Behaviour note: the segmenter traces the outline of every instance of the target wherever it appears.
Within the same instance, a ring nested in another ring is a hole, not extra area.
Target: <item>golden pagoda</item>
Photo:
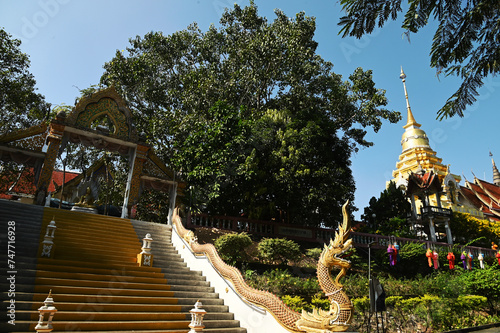
[[[407,107],[407,123],[403,127],[405,131],[402,136],[401,144],[402,146],[402,152],[396,165],[396,170],[393,171],[393,180],[398,187],[402,186],[406,189],[407,185],[408,174],[422,170],[431,170],[439,176],[440,180],[444,180],[447,175],[451,175],[458,184],[461,180],[461,176],[450,174],[449,167],[442,164],[442,159],[436,156],[436,152],[431,149],[427,135],[424,130],[420,129],[421,125],[417,123],[413,115],[409,102],[406,84],[406,76],[402,68],[400,77],[403,83]]]
[[[403,83],[407,107],[407,123],[403,127],[405,131],[401,139],[402,152],[396,165],[396,170],[392,172],[393,177],[392,182],[405,191],[412,206],[412,215],[410,219],[416,232],[425,233],[431,241],[436,241],[441,236],[446,235],[447,243],[453,243],[449,226],[449,220],[451,216],[451,207],[456,200],[455,198],[461,177],[450,173],[450,167],[442,164],[442,159],[436,156],[436,152],[431,149],[427,135],[415,119],[410,106],[406,84],[406,75],[401,67],[400,79]]]

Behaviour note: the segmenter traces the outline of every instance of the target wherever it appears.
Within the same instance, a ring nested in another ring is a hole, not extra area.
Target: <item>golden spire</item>
[[[421,125],[417,123],[413,115],[410,107],[408,95],[406,86],[405,82],[406,76],[403,70],[402,66],[401,65],[401,70],[400,79],[401,79],[403,83],[406,101],[407,107],[407,124],[402,128],[407,128],[411,126],[420,127]]]

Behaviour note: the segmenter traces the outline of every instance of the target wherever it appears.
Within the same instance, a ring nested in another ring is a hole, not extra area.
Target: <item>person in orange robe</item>
[[[455,265],[455,256],[453,252],[449,252],[447,256],[447,258],[449,262],[449,269],[453,269],[455,268],[454,263]]]

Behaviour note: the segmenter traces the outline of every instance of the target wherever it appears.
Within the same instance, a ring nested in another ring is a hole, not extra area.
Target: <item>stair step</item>
[[[40,271],[46,271],[57,272],[59,271],[68,273],[73,272],[78,273],[101,274],[105,275],[136,276],[162,278],[164,278],[164,274],[158,271],[144,271],[142,268],[144,267],[136,267],[140,270],[133,270],[128,268],[124,268],[120,270],[116,269],[87,267],[69,266],[58,265],[38,264],[36,268]]]
[[[137,270],[138,271],[146,271],[161,272],[161,269],[156,267],[141,267],[136,263],[123,264],[121,263],[103,263],[87,261],[70,260],[60,259],[38,258],[38,264],[49,264],[65,266],[94,268],[109,269],[120,271],[120,272],[125,271]]]
[[[53,294],[76,294],[90,296],[100,297],[104,295],[117,296],[137,296],[160,297],[174,297],[175,293],[170,290],[153,290],[135,289],[113,288],[105,288],[107,289],[100,288],[88,287],[66,286],[47,286],[39,285],[34,288],[34,293],[47,294],[51,289]]]
[[[167,283],[164,277],[159,278],[153,277],[141,277],[129,275],[118,275],[116,274],[112,275],[98,274],[80,273],[70,272],[52,271],[52,272],[40,270],[37,273],[37,278],[43,278],[41,277],[50,278],[63,279],[86,280],[92,280],[104,282],[105,281],[116,281],[125,282],[140,283],[163,284]]]
[[[102,312],[96,311],[92,312],[78,311],[58,311],[57,316],[58,321],[76,321],[85,320],[108,321],[114,320],[119,321],[133,321],[156,320],[165,320],[169,321],[174,320],[190,320],[191,316],[188,311],[182,312],[136,312],[110,311]],[[211,312],[204,315],[204,320],[234,320],[233,314],[229,313],[219,313]],[[39,312],[33,310],[29,311],[25,310],[16,311],[16,318],[23,318],[26,320],[38,320]]]
[[[39,285],[64,286],[94,287],[105,288],[123,288],[138,289],[161,290],[169,290],[170,286],[163,284],[153,284],[139,283],[119,281],[119,278],[115,281],[106,281],[84,280],[56,279],[58,278],[46,278],[42,277],[40,278],[36,278],[36,284]]]

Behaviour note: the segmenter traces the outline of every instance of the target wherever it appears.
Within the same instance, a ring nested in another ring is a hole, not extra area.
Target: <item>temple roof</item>
[[[431,170],[426,172],[422,171],[422,172],[413,173],[413,172],[409,175],[408,182],[408,186],[407,193],[416,193],[422,191],[426,191],[428,190],[436,193],[441,192],[441,184],[438,178],[438,175]]]
[[[34,183],[34,168],[27,168],[22,171],[20,175],[18,174],[14,180],[6,174],[1,175],[2,182],[0,182],[0,199],[6,199],[10,200],[17,196],[20,197],[33,197],[36,191],[36,187]],[[64,176],[62,170],[54,170],[52,174],[52,179],[49,184],[48,191],[52,193],[56,191],[56,186],[59,187],[63,184],[63,176],[66,184],[79,175],[78,173],[67,171]]]
[[[477,178],[474,179],[476,185],[477,184],[480,187],[489,198],[494,201],[498,204],[500,204],[500,187],[497,186],[493,184]]]
[[[500,220],[500,188],[495,185],[479,179],[474,178],[474,183],[465,180],[466,187],[460,187],[461,192],[467,200],[479,210],[490,217],[496,220]]]

